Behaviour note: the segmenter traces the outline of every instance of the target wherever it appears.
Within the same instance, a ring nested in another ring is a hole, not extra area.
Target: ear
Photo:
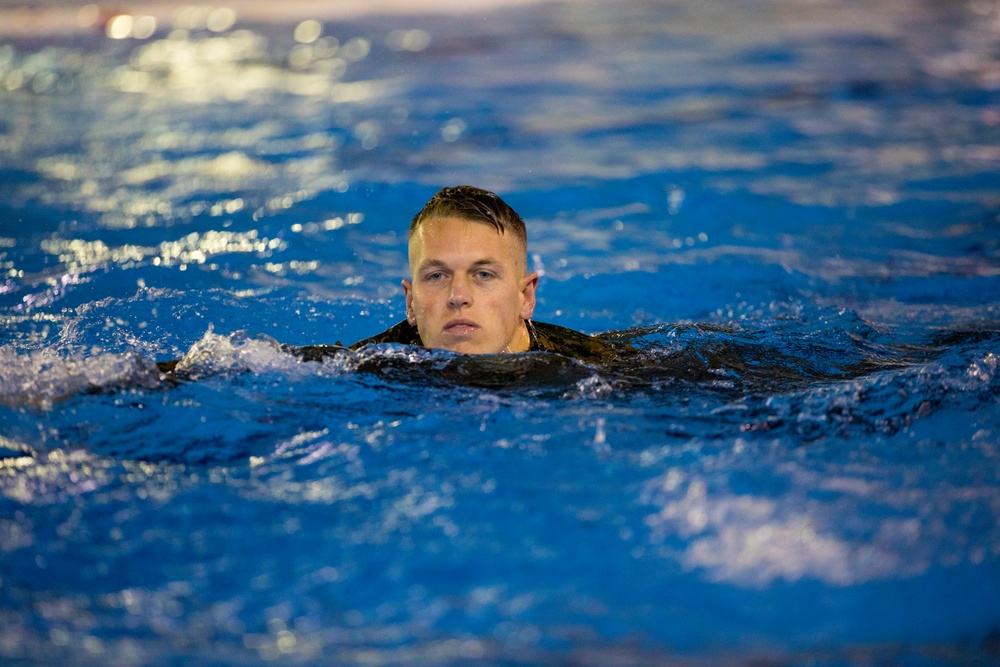
[[[537,272],[533,272],[523,277],[521,290],[522,298],[522,303],[520,315],[523,320],[528,320],[532,318],[536,303],[536,291],[539,278]]]
[[[411,326],[415,326],[416,322],[415,313],[412,302],[413,296],[413,289],[411,281],[404,279],[401,282],[404,291],[406,310],[406,319]]]

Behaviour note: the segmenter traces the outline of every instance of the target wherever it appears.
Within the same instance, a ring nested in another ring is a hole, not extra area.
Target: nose
[[[456,276],[451,282],[448,303],[450,307],[456,309],[469,306],[471,303],[471,292],[467,283],[461,276]]]

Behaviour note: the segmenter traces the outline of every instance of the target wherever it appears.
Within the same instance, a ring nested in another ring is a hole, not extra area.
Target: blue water
[[[1000,67],[996,3],[760,2],[542,4],[447,15],[394,14],[324,21],[319,39],[296,43],[295,28],[307,15],[257,16],[160,15],[154,35],[112,40],[102,28],[6,36],[0,50],[0,663],[34,665],[458,664],[689,665],[982,665],[1000,662]],[[638,358],[592,366],[539,354],[480,359],[392,346],[301,364],[278,344],[351,343],[401,320],[407,221],[439,187],[463,182],[496,190],[527,219],[530,263],[542,274],[536,319],[628,340],[643,351]],[[196,380],[175,385],[162,379],[152,362],[182,357]]]

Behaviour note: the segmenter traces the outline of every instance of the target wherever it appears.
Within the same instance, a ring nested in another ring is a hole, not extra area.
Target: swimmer
[[[413,219],[409,227],[408,256],[411,278],[402,280],[407,318],[381,333],[348,346],[349,351],[380,343],[394,343],[471,354],[502,354],[535,351],[551,352],[586,361],[600,361],[612,353],[629,347],[555,325],[532,321],[539,274],[527,271],[527,235],[523,219],[495,193],[468,185],[445,188],[436,193]],[[282,344],[282,349],[306,361],[319,361],[346,349],[340,344],[295,347]],[[173,374],[180,360],[158,362],[160,371]]]
[[[411,278],[402,280],[407,319],[380,333],[349,346],[353,350],[376,343],[398,343],[470,354],[496,354],[543,350],[591,361],[613,350],[611,343],[559,326],[532,321],[539,274],[527,271],[527,230],[521,217],[495,193],[466,185],[445,188],[436,193],[413,219],[409,228],[408,256]],[[323,356],[321,346],[298,348],[297,353],[308,359]]]

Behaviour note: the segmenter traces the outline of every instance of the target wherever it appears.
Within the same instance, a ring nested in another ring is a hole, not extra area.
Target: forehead
[[[430,218],[422,222],[409,239],[409,251],[411,262],[471,255],[478,255],[475,260],[488,258],[500,261],[508,258],[517,261],[524,251],[513,234],[502,234],[489,223],[449,216]]]

